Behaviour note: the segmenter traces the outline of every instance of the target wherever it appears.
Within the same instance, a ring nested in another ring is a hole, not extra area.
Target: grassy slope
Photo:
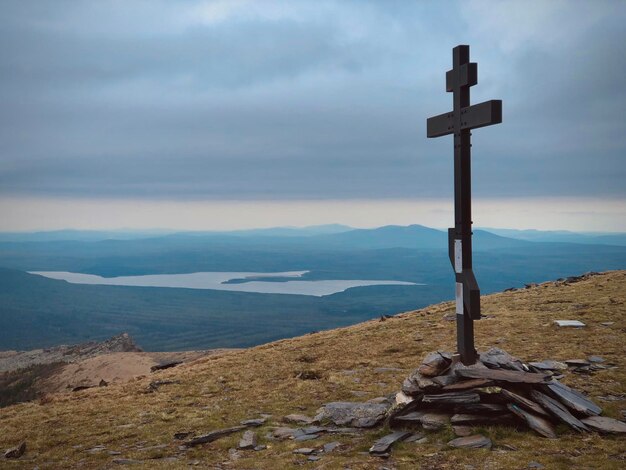
[[[84,450],[101,444],[130,458],[144,459],[180,455],[179,463],[155,460],[146,461],[144,468],[183,468],[196,459],[209,468],[229,460],[228,450],[236,445],[239,436],[229,437],[179,455],[178,442],[172,439],[174,432],[187,430],[201,432],[232,425],[263,412],[272,413],[276,422],[285,414],[299,412],[312,415],[322,403],[339,400],[364,400],[397,391],[404,377],[417,365],[426,352],[439,348],[449,350],[454,346],[454,323],[442,318],[454,310],[451,302],[397,316],[384,322],[372,321],[341,329],[312,334],[200,360],[189,365],[160,373],[158,377],[180,379],[182,384],[165,386],[155,393],[144,393],[151,376],[128,384],[58,396],[44,402],[18,405],[0,410],[0,421],[5,432],[0,433],[0,448],[6,448],[25,439],[30,447],[24,459],[31,459],[25,467],[58,468],[81,464],[85,468],[106,467],[113,457],[104,452],[91,454]],[[596,398],[601,395],[626,393],[626,361],[623,356],[626,327],[626,271],[602,274],[572,285],[543,284],[539,287],[484,297],[483,310],[489,317],[475,324],[479,349],[497,345],[525,360],[581,358],[594,353],[619,367],[585,376],[568,373],[565,382],[589,394],[610,416],[619,417],[626,401],[605,402]],[[539,461],[548,468],[623,468],[626,444],[623,438],[575,435],[565,431],[557,441],[543,439],[530,433],[518,433],[506,428],[483,428],[496,444],[510,444],[518,451],[448,450],[442,445],[451,437],[448,430],[431,436],[428,444],[401,444],[384,466],[402,468],[463,468],[464,463],[480,468],[526,468],[530,461]],[[306,459],[290,452],[297,447],[317,446],[335,439],[347,443],[346,449],[329,454],[312,466],[328,468],[378,468],[384,463],[363,453],[383,430],[367,432],[363,438],[329,437],[304,443],[268,442],[268,450],[247,454],[223,468],[292,468]],[[588,325],[585,329],[558,329],[550,323],[555,319],[580,319]],[[306,382],[294,377],[302,370],[316,370],[323,378]],[[140,441],[147,445],[167,444],[165,448],[143,451],[132,449]],[[376,367],[397,367],[401,371],[375,372]],[[366,397],[356,398],[351,391],[365,392]],[[599,323],[616,322],[607,328]],[[264,436],[267,426],[258,432]],[[353,369],[353,374],[341,373]]]

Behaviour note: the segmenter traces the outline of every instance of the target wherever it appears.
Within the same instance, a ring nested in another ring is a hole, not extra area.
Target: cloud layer
[[[425,139],[425,118],[451,109],[451,96],[445,92],[445,71],[450,68],[452,47],[462,42],[472,45],[472,59],[479,64],[479,84],[472,89],[474,102],[499,98],[504,100],[504,124],[474,132],[474,193],[484,197],[565,196],[624,197],[626,130],[626,57],[621,49],[626,40],[626,5],[621,2],[357,2],[343,1],[287,2],[245,1],[3,2],[0,22],[0,191],[5,195],[226,200],[241,199],[317,199],[450,197],[452,190],[452,138]]]

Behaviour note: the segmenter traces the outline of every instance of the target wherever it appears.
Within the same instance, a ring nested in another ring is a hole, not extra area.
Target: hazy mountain
[[[524,230],[508,229],[484,228],[486,231],[506,237],[522,240],[541,242],[561,242],[585,244],[597,244],[626,246],[626,233],[594,232],[551,231],[544,231],[532,229]]]

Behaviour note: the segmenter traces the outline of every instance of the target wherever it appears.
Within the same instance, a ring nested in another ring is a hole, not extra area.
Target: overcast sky
[[[72,204],[98,212],[107,204],[118,204],[118,212],[93,218],[107,227],[138,226],[189,228],[221,228],[210,216],[209,207],[265,206],[263,220],[233,212],[227,227],[310,222],[305,217],[286,218],[279,207],[299,201],[332,214],[333,220],[311,217],[311,222],[350,222],[350,201],[372,201],[389,209],[398,200],[441,212],[440,203],[452,199],[452,138],[426,139],[425,118],[451,110],[451,94],[445,92],[445,71],[451,67],[451,47],[470,43],[472,61],[478,62],[479,81],[472,89],[472,102],[503,99],[503,123],[473,132],[473,188],[476,199],[506,207],[506,200],[532,204],[539,218],[523,222],[533,227],[626,230],[626,85],[626,1],[576,1],[309,1],[64,1],[3,1],[0,6],[0,187],[2,230],[97,226],[78,211],[71,215]],[[571,211],[583,204],[577,224],[542,214],[542,200]],[[202,207],[185,222],[158,211],[159,207]],[[516,226],[516,216],[502,209],[492,225]],[[613,212],[601,221],[592,215],[610,207]],[[411,220],[409,208],[406,223],[433,223],[429,218]],[[158,214],[148,220],[140,207],[149,207]],[[201,227],[190,222],[200,216],[210,219]],[[38,213],[60,214],[45,222]],[[371,226],[383,220],[372,211]]]

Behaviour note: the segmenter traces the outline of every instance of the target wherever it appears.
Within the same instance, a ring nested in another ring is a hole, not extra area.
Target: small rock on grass
[[[585,418],[581,420],[581,421],[590,428],[601,433],[611,433],[622,434],[626,433],[626,423],[612,418],[600,416],[594,416],[592,417]]]
[[[323,452],[327,453],[330,452],[331,452],[341,445],[341,443],[337,441],[332,441],[334,442],[327,443],[323,445]]]
[[[112,463],[119,465],[131,465],[140,464],[144,462],[140,460],[139,460],[123,458],[112,459]]]
[[[315,449],[311,448],[300,448],[293,450],[294,455],[295,454],[308,455],[315,453]]]
[[[424,439],[424,434],[420,433],[414,433],[404,439],[404,442],[410,443],[420,441],[423,437]]]
[[[461,437],[467,437],[471,435],[472,431],[471,427],[467,426],[452,426],[452,428],[456,436]]]
[[[258,444],[257,440],[257,436],[255,432],[251,430],[246,430],[243,434],[242,438],[240,440],[239,445],[238,444],[239,449],[254,449]]]
[[[255,419],[249,419],[241,421],[240,424],[244,426],[251,426],[256,427],[261,426],[265,423],[267,419],[265,418],[257,418]]]
[[[21,442],[18,446],[9,449],[5,451],[4,457],[8,459],[15,459],[20,457],[25,453],[26,449],[26,442]]]
[[[401,441],[411,435],[411,433],[404,431],[396,431],[377,440],[369,450],[370,454],[377,455],[386,454],[394,443]]]
[[[314,419],[310,417],[300,414],[291,414],[283,417],[283,421],[294,424],[303,424],[307,425],[313,423]]]
[[[484,436],[480,435],[471,435],[473,436],[461,437],[448,442],[448,446],[459,448],[482,448],[491,449],[492,443],[490,439]]]

